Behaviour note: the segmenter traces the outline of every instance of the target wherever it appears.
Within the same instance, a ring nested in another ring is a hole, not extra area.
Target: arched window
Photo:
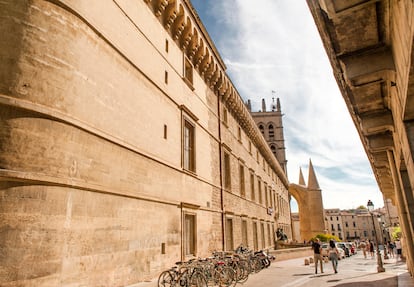
[[[263,136],[265,136],[264,132],[264,128],[263,125],[259,125],[259,129],[261,132]]]
[[[274,140],[274,129],[272,124],[271,123],[268,127],[269,131],[269,140],[272,141]]]
[[[271,150],[275,157],[277,157],[276,148],[274,145],[271,145]]]

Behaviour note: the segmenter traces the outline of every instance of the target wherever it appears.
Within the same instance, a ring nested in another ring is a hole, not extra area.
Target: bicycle
[[[158,279],[158,287],[173,287],[177,286],[186,287],[207,287],[207,282],[202,272],[195,267],[191,262],[176,262],[176,266],[173,267],[161,273]]]

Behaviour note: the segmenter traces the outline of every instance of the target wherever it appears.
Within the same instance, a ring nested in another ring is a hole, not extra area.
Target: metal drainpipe
[[[225,246],[225,229],[224,225],[225,221],[224,214],[224,193],[223,184],[222,163],[222,148],[221,127],[221,118],[220,107],[221,97],[222,96],[218,95],[218,101],[217,105],[218,109],[218,127],[219,147],[219,165],[220,185],[220,190],[221,210],[222,230],[222,249],[224,252]]]

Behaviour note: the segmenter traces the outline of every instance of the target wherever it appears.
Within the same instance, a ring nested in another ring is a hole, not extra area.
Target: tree
[[[399,226],[394,228],[392,233],[391,236],[393,240],[397,240],[397,239],[401,238],[401,229]]]

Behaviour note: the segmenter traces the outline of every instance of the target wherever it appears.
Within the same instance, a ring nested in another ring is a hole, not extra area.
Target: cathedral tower
[[[251,112],[251,103],[249,99],[246,104],[246,105],[266,141],[269,145],[272,151],[287,176],[287,163],[285,149],[285,144],[283,131],[282,116],[281,107],[279,98],[275,100],[273,97],[269,112],[267,110],[265,100],[266,99],[262,99],[261,105],[262,109],[257,112]]]

